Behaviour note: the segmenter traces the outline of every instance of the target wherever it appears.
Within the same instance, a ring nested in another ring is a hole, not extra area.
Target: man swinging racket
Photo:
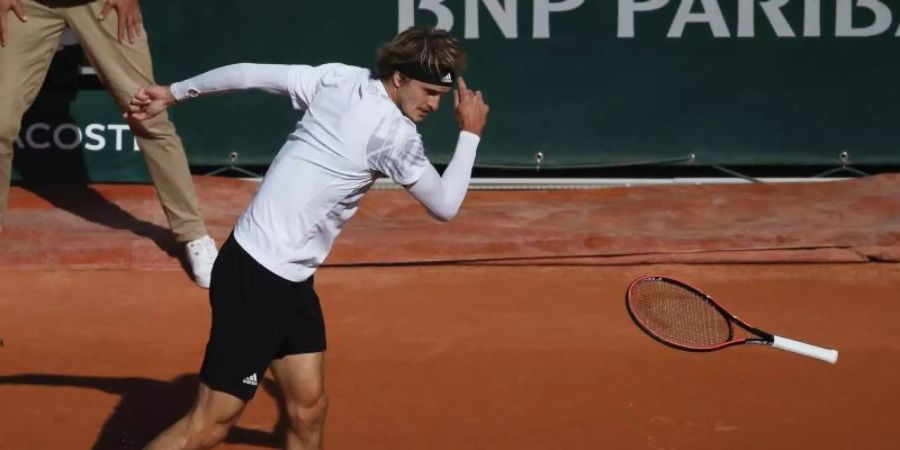
[[[148,444],[149,449],[209,449],[222,441],[254,393],[268,367],[284,392],[290,424],[286,439],[287,449],[320,449],[327,404],[323,373],[326,344],[323,315],[313,285],[313,274],[324,261],[342,227],[355,214],[360,200],[378,177],[386,176],[404,187],[436,217],[446,222],[457,214],[467,190],[476,153],[489,108],[479,91],[470,91],[461,77],[467,59],[457,40],[442,30],[415,27],[405,30],[380,48],[374,71],[336,63],[319,66],[240,64],[222,67],[167,87],[154,85],[141,89],[132,100],[127,117],[145,121],[181,101],[200,96],[252,88],[290,97],[295,108],[306,112],[272,162],[263,182],[215,261],[210,292],[212,328],[200,374],[201,382],[197,398],[189,413]],[[415,125],[438,107],[441,96],[451,91],[455,82],[454,101],[460,132],[453,158],[441,177],[429,162]]]

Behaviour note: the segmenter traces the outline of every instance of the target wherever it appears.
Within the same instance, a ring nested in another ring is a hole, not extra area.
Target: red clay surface
[[[333,401],[325,439],[331,449],[889,449],[898,443],[900,338],[893,323],[899,312],[900,265],[893,263],[772,264],[777,260],[866,261],[877,247],[881,255],[896,254],[898,221],[893,177],[824,186],[699,186],[543,193],[475,192],[458,221],[444,226],[431,221],[399,192],[373,192],[337,246],[334,263],[454,259],[497,258],[485,263],[400,267],[331,267],[320,270],[316,280],[329,328],[327,383]],[[167,251],[178,251],[167,239],[155,199],[147,187],[98,186],[90,194],[45,190],[42,197],[17,187],[0,246],[0,449],[137,448],[186,411],[191,401],[209,325],[206,291],[194,287]],[[631,279],[650,273],[677,277],[709,293],[749,322],[771,332],[840,350],[839,363],[832,365],[769,348],[744,346],[709,354],[678,352],[655,342],[632,325],[624,306],[624,292]],[[279,448],[277,388],[266,382],[222,448]],[[212,232],[220,241],[252,190],[233,181],[197,183]],[[683,255],[717,254],[718,260],[733,262],[752,257],[756,264],[673,264],[636,264],[650,258],[678,258]],[[707,212],[724,202],[715,225],[687,221],[690,203]],[[601,253],[606,256],[533,260],[519,258]],[[541,236],[575,233],[544,245]],[[763,232],[745,222],[778,224]],[[780,244],[779,256],[757,249]],[[646,209],[659,201],[672,209]]]
[[[856,264],[852,265],[584,267],[460,267],[324,269],[317,280],[329,327],[327,383],[333,401],[325,442],[333,449],[820,449],[889,449],[897,442],[899,341],[893,320],[900,312],[896,294],[900,273],[895,265]],[[0,350],[0,441],[5,449],[135,448],[187,410],[193,390],[209,323],[205,292],[193,287],[179,271],[0,271],[0,285],[17,287],[0,293],[0,328],[6,345]],[[841,350],[840,361],[835,366],[769,348],[740,347],[709,354],[682,353],[659,344],[639,332],[626,315],[622,294],[630,279],[646,273],[665,273],[693,282],[730,306],[743,318],[776,333]],[[260,391],[224,448],[276,448],[278,413],[272,394]]]

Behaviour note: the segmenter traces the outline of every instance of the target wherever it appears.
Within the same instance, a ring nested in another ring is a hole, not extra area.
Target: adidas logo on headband
[[[426,83],[446,86],[449,87],[453,85],[455,76],[450,68],[441,68],[448,71],[443,75],[439,72],[431,70],[420,65],[421,64],[417,61],[395,64],[394,68],[404,75],[410,78]]]

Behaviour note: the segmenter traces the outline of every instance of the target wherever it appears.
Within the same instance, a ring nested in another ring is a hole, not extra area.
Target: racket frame
[[[774,335],[761,330],[745,322],[730,312],[705,293],[685,283],[665,276],[652,275],[638,278],[630,284],[626,292],[626,307],[630,316],[637,326],[648,335],[663,344],[677,349],[694,352],[710,352],[737,345],[746,344],[765,345],[772,346],[775,339]],[[633,310],[631,301],[633,289],[639,284],[648,281],[663,281],[677,286],[696,294],[699,298],[715,308],[727,320],[729,333],[729,340],[723,343],[705,347],[692,347],[670,341],[655,333],[637,317]],[[732,324],[736,324],[746,331],[758,337],[754,338],[742,338],[734,339],[734,333]]]

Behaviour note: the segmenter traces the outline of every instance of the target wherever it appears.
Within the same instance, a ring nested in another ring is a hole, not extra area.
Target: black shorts
[[[223,245],[214,264],[209,296],[212,312],[212,326],[200,375],[201,380],[212,389],[229,393],[247,401],[252,398],[271,361],[288,355],[321,352],[326,349],[324,320],[318,298],[314,290],[312,277],[302,282],[292,282],[272,273],[257,262],[230,236]]]

